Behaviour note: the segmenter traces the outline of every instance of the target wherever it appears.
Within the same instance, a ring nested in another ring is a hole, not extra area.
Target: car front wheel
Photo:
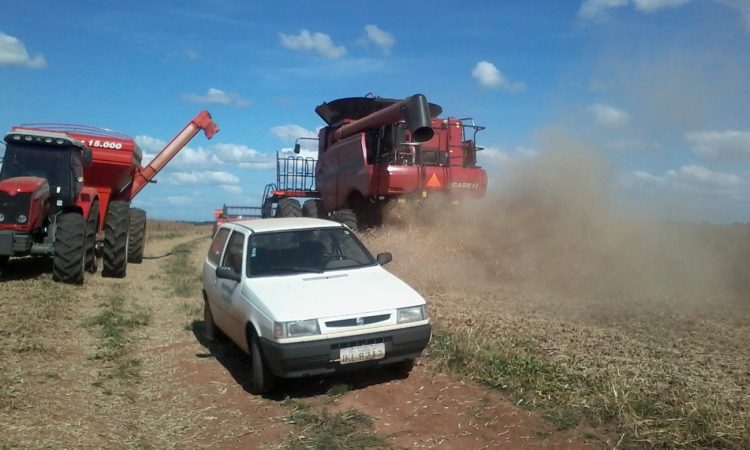
[[[270,371],[261,354],[260,347],[257,336],[253,333],[251,337],[250,345],[252,368],[252,393],[257,394],[264,394],[273,390],[275,385],[275,377]]]

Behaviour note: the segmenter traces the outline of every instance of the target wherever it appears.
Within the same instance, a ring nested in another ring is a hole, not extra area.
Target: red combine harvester
[[[209,113],[203,110],[176,135],[146,167],[141,166],[142,152],[131,137],[103,129],[85,126],[53,124],[31,124],[15,126],[5,137],[6,148],[0,175],[0,264],[5,264],[11,256],[48,255],[53,256],[53,280],[67,283],[82,283],[85,271],[96,273],[98,249],[103,256],[102,276],[124,278],[128,262],[138,263],[142,262],[145,240],[146,212],[130,206],[130,202],[183,147],[202,129],[209,140],[218,130]],[[104,237],[97,246],[97,235]]]
[[[328,124],[320,130],[318,140],[318,158],[285,157],[277,159],[277,184],[267,186],[263,204],[263,216],[297,216],[330,217],[356,229],[359,224],[379,224],[382,220],[383,209],[391,202],[403,203],[408,215],[409,209],[422,202],[457,203],[463,198],[480,198],[486,192],[487,180],[486,172],[477,165],[476,152],[482,149],[475,145],[476,133],[484,128],[473,124],[473,119],[437,118],[443,108],[427,101],[423,95],[418,94],[401,101],[376,97],[343,98],[319,105],[314,111]],[[296,144],[294,153],[299,153],[300,145]],[[301,205],[299,198],[308,199]],[[468,137],[468,129],[474,132]]]

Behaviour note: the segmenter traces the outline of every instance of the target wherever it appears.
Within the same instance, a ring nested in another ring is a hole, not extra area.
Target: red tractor
[[[146,212],[130,206],[130,202],[183,147],[202,129],[209,140],[218,130],[209,113],[203,110],[182,129],[145,168],[141,166],[142,152],[131,137],[103,129],[84,126],[52,124],[32,124],[15,126],[5,137],[6,148],[0,175],[0,265],[4,265],[10,257],[30,255],[51,255],[53,259],[53,280],[66,283],[82,283],[85,270],[95,274],[97,267],[97,252],[103,255],[102,276],[120,278],[125,276],[128,262],[138,263],[142,262],[145,240]]]
[[[296,157],[278,158],[277,182],[264,194],[263,215],[330,217],[345,223],[355,230],[359,224],[377,224],[381,222],[384,207],[394,202],[408,208],[419,203],[432,202],[454,204],[465,198],[480,197],[486,192],[487,173],[477,165],[476,152],[482,149],[475,145],[476,133],[484,128],[473,124],[472,119],[438,118],[443,108],[427,101],[423,95],[418,94],[401,101],[376,97],[343,98],[319,105],[314,111],[328,124],[319,131],[317,159]],[[299,145],[295,145],[295,152],[299,154]],[[307,198],[303,205],[298,198]]]

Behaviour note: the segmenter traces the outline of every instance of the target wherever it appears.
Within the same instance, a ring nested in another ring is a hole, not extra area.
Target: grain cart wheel
[[[283,198],[278,201],[276,212],[276,217],[302,217],[302,209],[300,204],[298,200],[291,198]]]
[[[251,389],[253,394],[259,395],[270,392],[275,388],[276,377],[270,371],[264,359],[260,349],[259,339],[253,331],[249,332],[252,372],[252,384]]]
[[[98,202],[94,202],[91,207],[88,218],[86,222],[86,240],[85,263],[85,269],[92,274],[96,273],[98,268],[96,252],[96,234],[97,236],[99,217],[100,211]]]
[[[324,217],[324,209],[322,205],[322,201],[318,199],[311,199],[304,202],[302,206],[302,216],[305,217],[320,218]]]
[[[130,217],[128,237],[128,263],[134,263],[138,264],[142,263],[146,236],[146,213],[144,210],[137,208],[130,208]]]
[[[56,223],[53,262],[53,281],[74,284],[81,284],[84,278],[86,249],[86,222],[81,214],[70,212],[59,214]]]
[[[0,255],[0,270],[4,269],[6,266],[10,257],[7,255]]]
[[[103,254],[103,265],[102,276],[106,277],[121,278],[125,277],[127,265],[129,220],[130,215],[128,202],[122,201],[112,201],[109,205],[107,212],[105,224],[105,236]]]
[[[357,221],[357,217],[355,213],[350,209],[342,209],[334,212],[332,218],[335,221],[337,221],[349,227],[351,230],[356,231],[358,226]]]

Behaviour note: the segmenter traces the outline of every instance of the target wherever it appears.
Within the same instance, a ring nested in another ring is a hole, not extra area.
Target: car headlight
[[[397,311],[397,324],[406,323],[424,320],[427,317],[426,312],[425,305],[418,305],[420,306],[415,306],[403,308],[399,308]]]
[[[23,214],[19,214],[17,217],[17,222],[21,224],[25,223],[27,220],[27,216]]]
[[[288,338],[319,335],[320,331],[317,319],[310,319],[308,320],[281,322],[274,322],[274,338]]]

